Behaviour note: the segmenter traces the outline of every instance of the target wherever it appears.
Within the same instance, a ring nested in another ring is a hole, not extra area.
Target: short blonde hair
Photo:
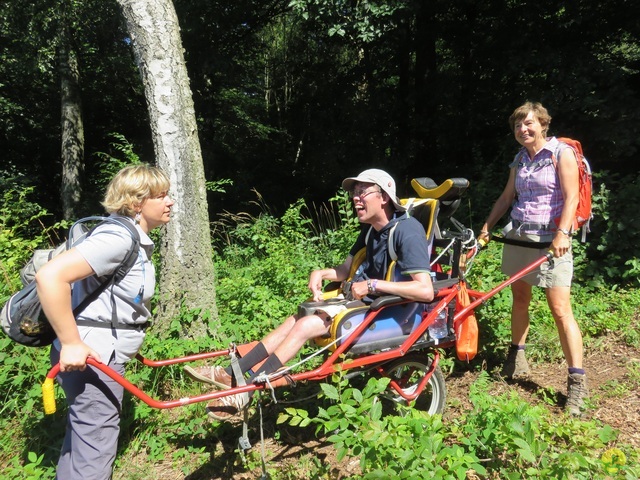
[[[136,207],[140,206],[145,200],[152,197],[168,191],[170,183],[168,177],[164,171],[157,167],[146,164],[126,166],[118,172],[108,184],[102,205],[108,213],[116,213],[124,216],[133,217],[136,213]]]
[[[546,137],[552,117],[549,114],[546,108],[540,102],[527,102],[515,109],[509,118],[509,124],[512,132],[515,132],[515,124],[520,121],[525,119],[530,112],[533,112],[542,127],[542,135]]]

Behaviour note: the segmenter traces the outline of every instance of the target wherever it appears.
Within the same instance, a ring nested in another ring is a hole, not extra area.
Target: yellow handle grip
[[[44,410],[44,414],[52,414],[56,412],[56,407],[54,391],[54,378],[46,378],[42,386],[42,390]]]

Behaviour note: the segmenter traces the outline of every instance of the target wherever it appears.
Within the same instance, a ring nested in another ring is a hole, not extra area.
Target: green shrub
[[[637,453],[616,442],[616,433],[606,426],[568,419],[556,420],[541,407],[532,407],[515,395],[490,396],[487,391],[485,375],[471,390],[473,409],[454,421],[444,425],[440,416],[429,417],[412,411],[405,417],[381,415],[379,396],[386,387],[386,380],[372,380],[360,391],[339,380],[323,386],[325,402],[315,417],[302,409],[285,409],[286,421],[302,426],[317,426],[337,448],[341,458],[351,454],[360,458],[363,478],[463,478],[470,471],[486,478],[521,478],[521,470],[534,478],[639,478]],[[150,334],[141,353],[154,360],[225,347],[229,339],[239,341],[259,339],[308,296],[307,279],[312,269],[342,262],[359,230],[348,197],[340,193],[325,207],[313,212],[301,201],[295,203],[278,219],[266,210],[257,218],[239,215],[215,231],[218,306],[223,327],[219,337],[183,341],[184,326],[200,317],[184,308],[162,340]],[[47,349],[29,349],[0,338],[0,386],[5,414],[0,424],[5,437],[0,456],[4,478],[52,478],[64,430],[65,409],[61,388],[55,387],[59,412],[48,417],[42,412],[40,384],[49,367]],[[168,415],[126,395],[117,470],[128,468],[126,455],[145,457],[147,462],[163,461],[170,455],[174,462],[183,463],[185,475],[193,461],[210,464],[210,453],[227,427],[212,427],[203,421],[204,404],[174,410]],[[6,281],[0,287],[0,295],[7,295],[18,287],[17,268],[37,246],[56,244],[56,227],[43,228],[48,213],[29,202],[29,190],[4,190],[0,211],[0,260]],[[629,344],[638,345],[637,313],[640,303],[637,289],[613,289],[577,282],[573,289],[574,309],[588,344],[606,335],[621,334]],[[505,352],[509,341],[510,290],[506,289],[477,310],[480,326],[480,355],[471,368],[479,368],[484,358],[489,364]],[[127,378],[154,399],[181,398],[202,392],[199,385],[185,378],[180,365],[153,369],[132,361],[127,367]],[[560,359],[562,354],[543,293],[537,289],[532,306],[531,352],[534,359]],[[472,288],[487,291],[505,278],[500,271],[501,245],[494,242],[476,260],[469,277]]]
[[[368,479],[453,478],[464,479],[470,470],[483,475],[485,471],[477,456],[466,454],[461,446],[445,444],[446,429],[440,415],[429,416],[424,413],[409,409],[407,416],[384,415],[380,396],[388,386],[389,378],[378,379],[371,378],[362,390],[349,386],[346,380],[338,381],[336,385],[322,384],[323,397],[332,403],[327,409],[321,408],[316,417],[310,417],[305,409],[287,408],[277,421],[303,427],[314,423],[317,427],[315,431],[327,435],[327,440],[335,445],[339,461],[348,456],[359,458],[362,474],[358,478]]]
[[[33,192],[33,188],[14,183],[7,182],[6,179],[0,182],[6,186],[0,198],[0,279],[0,299],[3,303],[9,296],[22,287],[17,274],[36,248],[48,248],[56,245],[65,239],[58,234],[67,227],[68,222],[60,222],[53,224],[45,224],[45,220],[50,220],[50,215],[45,209],[29,200]]]
[[[351,387],[343,380],[334,385],[322,384],[323,396],[331,405],[321,409],[316,416],[310,416],[306,409],[286,408],[277,421],[300,427],[316,425],[316,432],[328,435],[327,439],[336,446],[339,461],[346,456],[359,458],[362,473],[358,478],[398,478],[466,479],[470,473],[488,478],[530,479],[563,478],[602,478],[615,474],[620,478],[634,478],[640,471],[637,451],[617,445],[617,433],[609,427],[599,425],[594,421],[583,421],[568,417],[553,417],[545,407],[532,406],[513,392],[495,396],[489,393],[490,377],[484,372],[470,388],[470,398],[474,408],[447,424],[443,423],[440,415],[429,416],[421,412],[410,410],[406,416],[382,415],[380,396],[388,386],[388,379],[370,379],[363,391]]]
[[[603,171],[602,175],[596,175],[594,181],[598,188],[594,195],[594,218],[589,247],[587,253],[589,260],[584,269],[584,279],[589,285],[602,286],[608,283],[626,285],[636,287],[640,286],[640,248],[637,241],[632,240],[640,236],[640,226],[637,222],[637,206],[640,202],[640,174],[622,176]]]
[[[275,218],[265,209],[264,213],[255,219],[245,214],[226,219],[226,223],[217,230],[215,242],[222,251],[216,256],[217,296],[222,328],[233,341],[241,341],[258,339],[296,310],[298,304],[309,297],[308,278],[312,270],[342,263],[358,232],[357,222],[347,216],[337,224],[335,217],[326,212],[323,219],[333,228],[323,229],[314,224],[308,209],[302,199],[289,207],[281,218]],[[336,197],[331,201],[334,209],[345,212],[348,199],[345,194]]]
[[[484,465],[499,478],[550,478],[605,478],[607,465],[600,459],[609,449],[617,446],[617,433],[607,426],[603,426],[594,421],[583,421],[567,416],[554,416],[544,407],[530,405],[513,391],[495,397],[489,394],[489,378],[485,371],[471,387],[469,395],[474,407],[470,412],[455,420],[449,425],[453,439],[463,445],[469,453],[488,460]],[[634,465],[617,465],[618,470],[631,478],[639,472],[637,464],[637,452],[627,451],[628,455],[634,459]]]

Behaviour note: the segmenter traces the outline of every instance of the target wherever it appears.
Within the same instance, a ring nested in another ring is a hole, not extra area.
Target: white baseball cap
[[[404,207],[400,203],[396,193],[396,185],[394,179],[385,171],[378,169],[369,169],[362,172],[356,177],[349,177],[343,180],[342,184],[342,188],[347,191],[352,191],[355,183],[359,182],[376,184],[386,193],[387,193],[397,210],[404,210]]]

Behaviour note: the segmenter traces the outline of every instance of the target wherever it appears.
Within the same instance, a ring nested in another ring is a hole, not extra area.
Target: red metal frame
[[[325,360],[322,365],[313,370],[287,375],[283,373],[270,375],[270,386],[277,387],[288,385],[288,379],[294,382],[305,381],[317,381],[325,379],[336,372],[366,367],[370,367],[383,376],[385,375],[383,363],[404,356],[426,332],[437,316],[456,297],[459,290],[459,283],[437,291],[438,304],[411,334],[397,347],[383,352],[366,354],[344,360],[340,358],[355,344],[359,337],[370,325],[384,308],[369,311],[362,322]],[[236,387],[226,390],[220,390],[176,400],[160,401],[152,398],[106,365],[89,358],[86,363],[98,369],[123,386],[126,390],[151,407],[161,409],[168,409],[212,400],[220,397],[269,388],[266,384],[259,383]],[[464,317],[472,310],[514,282],[520,279],[547,261],[551,260],[553,254],[550,252],[486,293],[469,289],[469,296],[473,301],[454,315],[453,322]],[[440,358],[439,348],[447,348],[455,346],[455,338],[442,344],[427,346],[433,358],[429,369],[419,383],[415,392],[408,395],[394,379],[390,383],[391,389],[408,401],[414,400],[421,394],[438,365]],[[138,355],[137,359],[147,366],[159,367],[225,356],[231,353],[230,348],[222,350],[191,355],[179,358],[163,360],[151,360]],[[59,372],[59,363],[46,374],[50,383]],[[393,304],[410,303],[407,299]]]
[[[486,302],[486,300],[492,297],[500,291],[533,271],[547,261],[551,261],[553,257],[553,253],[550,251],[544,256],[535,261],[527,267],[523,269],[488,292],[484,293],[476,290],[468,289],[469,297],[475,299],[468,306],[461,310],[456,314],[456,318],[465,316],[469,311],[474,310],[477,306]]]

